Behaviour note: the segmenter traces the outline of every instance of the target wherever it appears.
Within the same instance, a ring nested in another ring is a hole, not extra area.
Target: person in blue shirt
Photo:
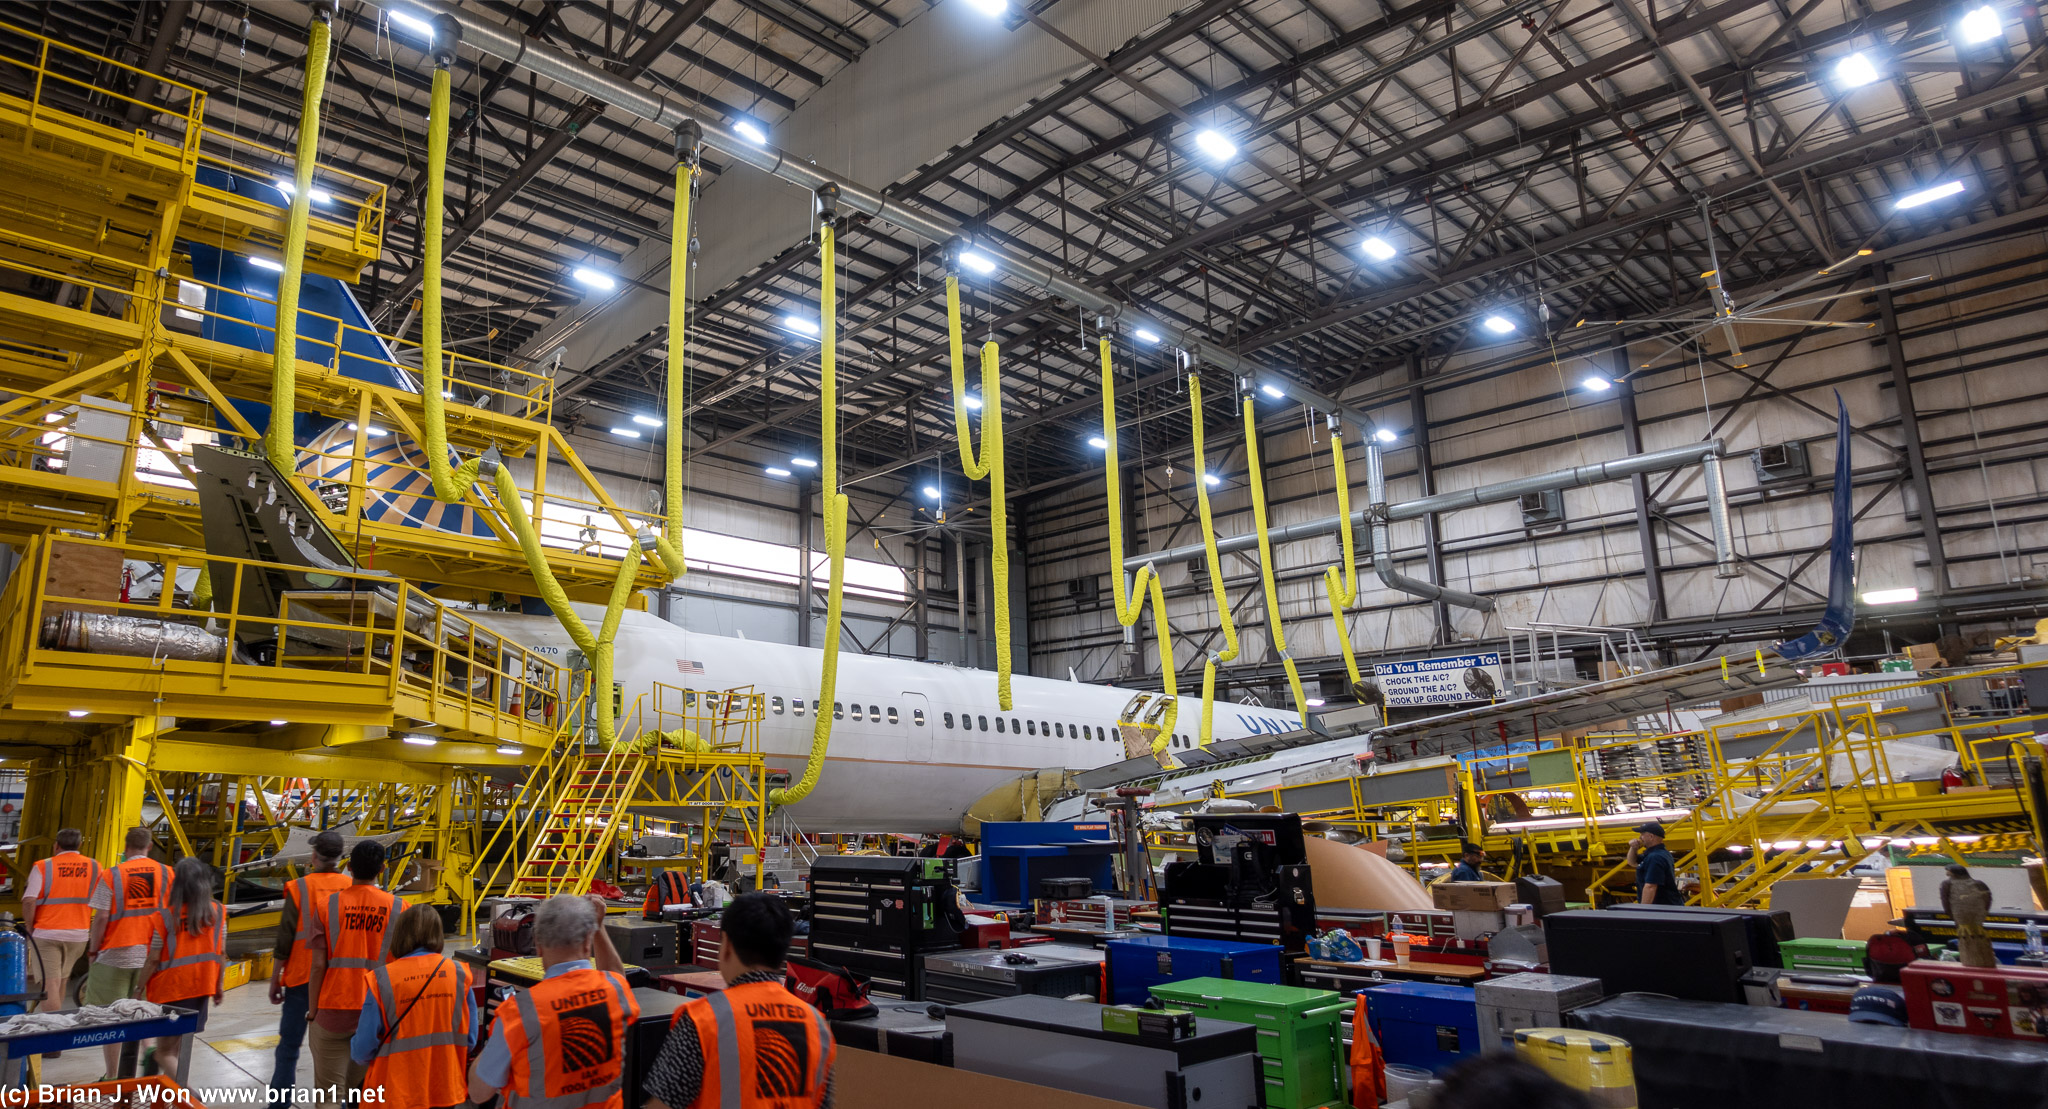
[[[1632,828],[1639,836],[1629,847],[1626,862],[1635,868],[1639,902],[1643,904],[1684,905],[1684,900],[1678,891],[1674,859],[1664,845],[1665,829],[1661,823],[1649,822]]]
[[[1446,880],[1452,882],[1480,882],[1485,880],[1482,870],[1485,859],[1484,853],[1476,844],[1466,843],[1462,848],[1460,860],[1454,867]]]

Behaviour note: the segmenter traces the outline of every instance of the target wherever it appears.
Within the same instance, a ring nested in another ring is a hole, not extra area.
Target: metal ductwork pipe
[[[375,8],[450,17],[462,28],[463,43],[668,130],[693,122],[702,129],[702,144],[727,157],[813,192],[829,184],[838,187],[840,205],[942,245],[962,238],[965,229],[946,218],[906,207],[875,190],[770,146],[756,144],[719,124],[698,118],[665,94],[645,89],[547,44],[529,39],[513,29],[465,9],[437,0],[364,0]],[[1367,414],[1313,390],[1282,373],[1249,361],[1166,322],[1139,314],[1130,305],[989,242],[976,241],[976,250],[999,258],[1003,269],[1024,284],[1041,287],[1090,313],[1162,335],[1167,343],[1227,372],[1283,386],[1290,397],[1328,413],[1338,414],[1368,434],[1375,425]]]
[[[1369,520],[1373,567],[1379,580],[1390,589],[1429,600],[1484,612],[1494,610],[1495,602],[1491,599],[1403,575],[1394,568],[1382,455],[1376,444],[1368,442],[1365,446],[1368,505],[1366,511]]]
[[[1722,470],[1718,455],[1706,458],[1701,463],[1707,498],[1711,534],[1718,578],[1731,578],[1741,576],[1741,571],[1733,547],[1728,504]]]
[[[1578,487],[1675,469],[1717,458],[1725,446],[1719,438],[1699,443],[1652,452],[1386,505],[1385,519],[1393,521],[1513,500],[1528,492]],[[1341,518],[1334,515],[1269,529],[1270,541],[1276,544],[1335,534]],[[1201,557],[1206,552],[1202,544],[1196,543],[1125,559],[1125,569],[1134,571],[1148,561],[1167,563]],[[1725,497],[1721,498],[1718,517],[1712,509],[1720,471],[1713,469],[1709,478],[1710,519],[1715,526],[1717,560],[1725,545],[1732,563],[1732,542],[1728,540]],[[1243,534],[1217,540],[1219,554],[1254,550],[1258,544],[1256,534]],[[1353,526],[1366,526],[1369,522],[1370,508],[1352,513]]]

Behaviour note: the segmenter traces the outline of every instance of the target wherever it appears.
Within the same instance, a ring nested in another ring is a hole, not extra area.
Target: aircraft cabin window
[[[998,734],[1006,732],[1004,718],[997,716],[995,722],[995,729]]]
[[[926,715],[924,709],[913,709],[913,721],[916,726],[925,726],[926,722]]]
[[[987,716],[979,716],[979,729],[984,732],[990,730]]]
[[[954,714],[946,711],[943,715],[943,724],[945,728],[950,729],[954,728]]]
[[[893,724],[899,723],[899,713],[896,707],[892,706],[887,709],[887,722]]]
[[[793,699],[790,701],[792,714],[800,719],[806,715],[806,709],[805,702],[801,699]]]
[[[1054,733],[1056,738],[1066,738],[1065,725],[1060,722],[1054,722]]]
[[[780,716],[784,711],[784,699],[778,695],[770,699],[772,712]]]
[[[870,720],[880,721],[882,717],[881,709],[877,706],[871,704],[868,708]]]
[[[1052,725],[1041,720],[1039,723],[1041,734],[1051,736],[1053,733]]]
[[[835,702],[833,710],[835,720],[844,718],[844,708],[843,703]]]
[[[857,703],[852,706],[851,715],[852,720],[859,721],[863,719],[861,706]]]
[[[1036,723],[1027,720],[1027,730],[1029,734],[1034,736],[1038,734]]]

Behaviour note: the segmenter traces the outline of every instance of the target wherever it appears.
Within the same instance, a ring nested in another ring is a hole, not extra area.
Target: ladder
[[[546,810],[507,891],[512,896],[548,897],[560,893],[582,894],[589,889],[626,814],[627,803],[641,783],[651,758],[618,748],[604,749],[572,740],[564,744],[557,759],[551,760],[549,777],[541,795]]]

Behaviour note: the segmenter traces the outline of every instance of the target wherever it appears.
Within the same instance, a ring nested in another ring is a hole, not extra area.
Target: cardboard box
[[[1905,655],[1913,664],[1916,670],[1929,670],[1941,667],[1944,663],[1937,644],[1917,644],[1908,646],[1905,650]]]
[[[976,1109],[1129,1109],[1126,1103],[923,1062],[899,1056],[848,1048],[838,1051],[834,1066],[834,1102],[836,1109],[900,1109],[907,1104],[971,1105]]]
[[[1719,706],[1721,713],[1731,713],[1761,706],[1764,702],[1762,692],[1757,692],[1738,695],[1721,699]]]
[[[1452,882],[1444,881],[1430,887],[1434,905],[1438,910],[1501,911],[1516,900],[1513,883],[1499,882]]]
[[[1847,914],[1842,931],[1842,938],[1853,940],[1868,940],[1871,936],[1891,931],[1891,921],[1896,916],[1887,891],[1866,887],[1858,891]]]

